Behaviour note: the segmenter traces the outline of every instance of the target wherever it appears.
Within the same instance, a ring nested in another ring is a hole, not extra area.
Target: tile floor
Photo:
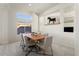
[[[5,45],[0,45],[0,56],[25,56],[26,52],[23,52],[23,51],[20,45],[20,42],[18,42],[14,43]],[[32,52],[28,55],[31,56],[42,56],[44,55],[33,53],[35,52]]]

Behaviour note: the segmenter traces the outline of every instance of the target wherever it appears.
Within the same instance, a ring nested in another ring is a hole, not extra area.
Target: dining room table
[[[30,46],[31,47],[32,47],[30,51],[31,52],[34,47],[36,50],[36,52],[41,50],[41,47],[37,45],[40,43],[42,43],[40,42],[46,38],[46,36],[42,34],[35,34],[31,33],[27,33],[25,34],[24,35],[24,36],[31,40],[33,43],[34,41],[34,45]]]
[[[45,35],[41,34],[34,34],[30,33],[26,33],[22,35],[24,36],[31,39],[31,40],[37,42],[35,41],[40,41],[45,39],[47,37]]]

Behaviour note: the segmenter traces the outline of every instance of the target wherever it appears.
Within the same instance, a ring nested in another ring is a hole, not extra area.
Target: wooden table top
[[[40,40],[41,40],[45,38],[45,36],[40,34],[36,34],[38,35],[32,35],[31,39],[33,40],[37,40],[35,41]]]
[[[35,41],[41,40],[45,38],[45,35],[39,34],[35,35],[26,35],[26,37],[30,38]]]

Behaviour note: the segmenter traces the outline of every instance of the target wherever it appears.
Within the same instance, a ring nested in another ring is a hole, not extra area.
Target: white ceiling
[[[18,3],[13,5],[16,5],[16,8],[19,10],[28,12],[32,12],[33,14],[33,12],[39,14],[43,13],[45,11],[50,8],[55,6],[56,5],[58,4],[54,3],[31,3],[30,2],[31,6],[28,6],[29,3]]]
[[[9,6],[13,9],[18,11],[19,12],[20,11],[26,13],[24,12],[29,13],[35,13],[40,14],[44,12],[50,8],[55,7],[57,5],[63,4],[61,5],[63,5],[62,9],[63,7],[65,11],[68,11],[69,9],[72,10],[71,5],[73,8],[73,4],[69,3],[70,4],[65,3],[67,4],[63,3],[64,4],[60,3],[3,3],[1,4],[0,2],[0,8],[4,7],[8,8],[5,6]],[[31,6],[28,6],[28,4],[31,4]],[[64,8],[64,6],[67,6],[67,8]]]

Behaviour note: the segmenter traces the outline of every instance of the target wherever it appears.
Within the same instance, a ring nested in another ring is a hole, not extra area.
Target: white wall
[[[8,11],[8,43],[10,43],[18,41],[17,37],[17,33],[16,20],[17,22],[16,17],[16,8],[10,5]]]
[[[76,12],[75,17],[75,55],[78,56],[79,56],[79,4],[75,4],[75,12],[76,10],[75,14]]]
[[[0,4],[0,44],[4,44],[8,43],[8,34],[7,36],[8,30],[8,14],[7,9],[4,5]]]
[[[48,33],[53,36],[53,41],[52,46],[54,55],[59,55],[57,56],[61,55],[63,56],[64,55],[74,55],[74,33],[70,33],[64,32],[64,17],[63,19],[64,15],[63,9],[60,8],[58,11],[54,12],[53,13],[53,8],[51,8],[51,9],[45,12],[44,13],[44,14],[40,16],[40,27],[39,25],[40,29],[40,32],[44,32]],[[53,16],[53,15],[61,17],[60,18],[60,24],[54,25],[47,25],[43,24],[45,23],[45,17],[51,15]],[[59,8],[58,6],[57,9]],[[56,8],[56,7],[55,6],[55,8]]]
[[[14,7],[8,4],[0,4],[0,44],[5,44],[14,42],[18,41],[17,36],[16,22],[16,11]]]
[[[38,18],[37,14],[33,13],[32,16],[33,17],[32,20],[32,32],[38,32]]]
[[[49,14],[51,15],[41,16],[40,19],[40,31],[41,31],[45,32],[43,31],[51,33],[52,31],[52,33],[56,32],[59,33],[57,32],[62,32],[63,31],[62,28],[62,24],[52,25],[54,26],[50,25],[45,25],[45,18],[49,16],[55,16],[53,15],[60,17],[60,13],[58,12],[54,13]],[[61,19],[60,22],[62,21]],[[44,29],[46,30],[43,30]]]

